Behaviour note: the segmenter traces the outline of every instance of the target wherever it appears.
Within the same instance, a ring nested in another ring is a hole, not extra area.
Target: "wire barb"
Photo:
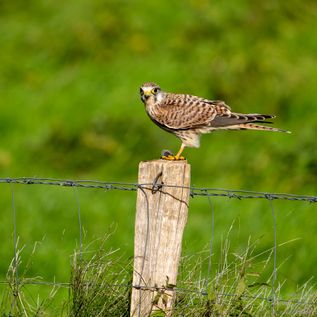
[[[163,187],[163,182],[158,183],[159,179],[161,178],[163,173],[162,172],[162,171],[159,173],[158,174],[153,181],[151,192],[153,194],[154,194],[158,191]]]

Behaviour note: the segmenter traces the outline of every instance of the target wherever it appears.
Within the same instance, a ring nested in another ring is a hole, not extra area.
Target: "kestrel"
[[[141,99],[145,105],[145,109],[151,120],[162,129],[175,135],[181,140],[182,144],[177,154],[173,155],[162,156],[163,159],[174,160],[181,160],[185,159],[181,155],[185,147],[194,147],[198,148],[200,145],[200,135],[208,133],[218,130],[260,130],[291,133],[291,132],[261,125],[257,123],[272,123],[264,120],[274,118],[274,115],[254,114],[244,114],[232,112],[230,108],[224,101],[216,100],[210,100],[187,94],[177,94],[164,92],[156,83],[145,83],[141,86],[140,91]]]

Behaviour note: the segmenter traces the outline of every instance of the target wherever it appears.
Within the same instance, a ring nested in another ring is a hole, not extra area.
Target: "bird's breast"
[[[150,117],[155,119],[160,118],[163,114],[164,116],[164,109],[161,108],[159,104],[155,103],[147,103],[146,106],[146,111]]]

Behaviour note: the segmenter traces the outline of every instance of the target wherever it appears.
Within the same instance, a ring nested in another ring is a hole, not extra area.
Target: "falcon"
[[[140,88],[140,93],[141,99],[145,106],[145,110],[152,121],[161,128],[168,132],[172,133],[180,139],[182,143],[180,148],[176,155],[172,155],[168,153],[162,156],[162,159],[173,160],[184,160],[185,158],[181,155],[185,147],[193,147],[198,148],[200,145],[200,135],[219,130],[258,130],[291,133],[288,131],[261,125],[257,123],[273,123],[266,120],[276,117],[272,115],[258,114],[245,114],[232,112],[230,107],[224,101],[216,100],[211,100],[196,96],[187,94],[178,94],[165,92],[155,83],[150,82],[143,84]]]

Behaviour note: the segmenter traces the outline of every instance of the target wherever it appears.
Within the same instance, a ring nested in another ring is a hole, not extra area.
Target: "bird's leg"
[[[186,159],[182,156],[181,155],[185,147],[184,143],[183,145],[182,143],[181,146],[178,152],[175,157],[176,160],[184,160]]]
[[[175,156],[173,155],[169,155],[165,156],[164,154],[161,158],[167,160],[185,160],[185,159],[181,154],[183,151],[185,147],[185,146],[186,145],[182,144],[178,152]]]

